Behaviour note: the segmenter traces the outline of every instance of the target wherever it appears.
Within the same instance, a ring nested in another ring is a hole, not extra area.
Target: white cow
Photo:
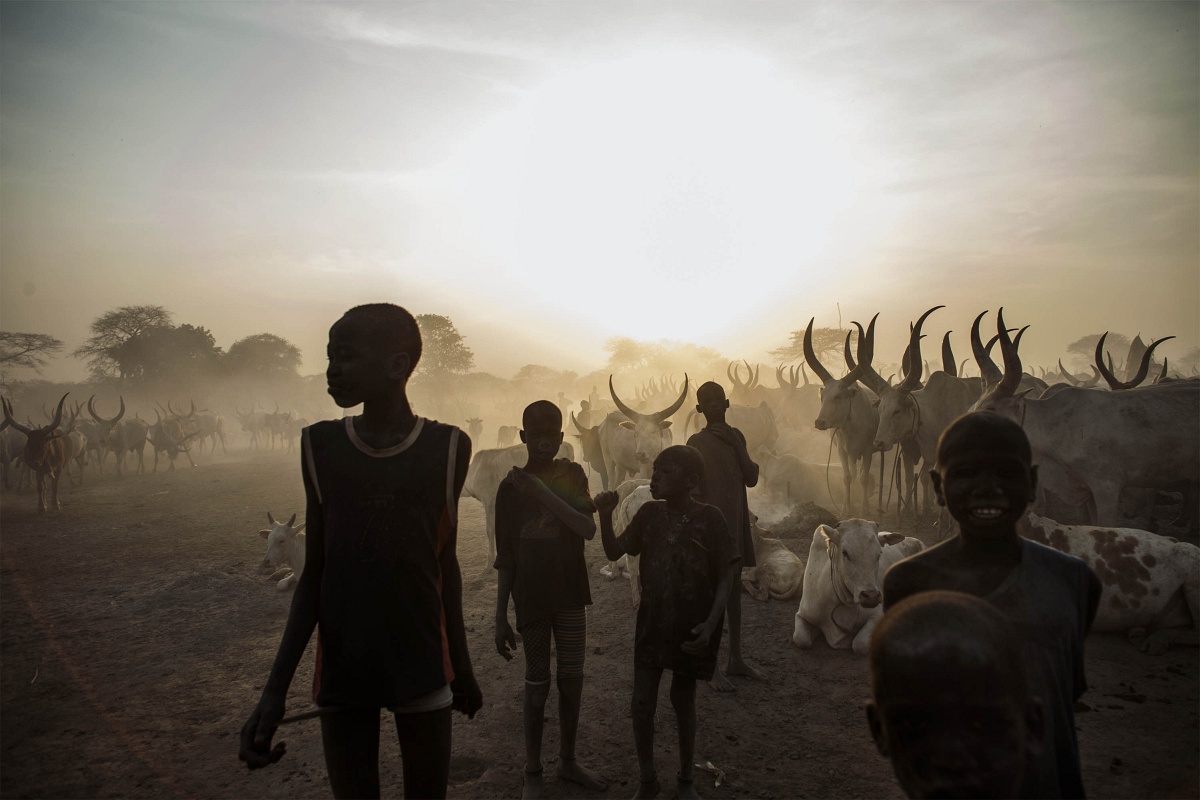
[[[866,655],[871,634],[883,613],[881,585],[884,573],[895,563],[922,550],[924,546],[920,540],[897,533],[880,532],[878,523],[857,518],[840,521],[836,528],[821,524],[815,531],[804,573],[803,594],[796,614],[792,641],[797,647],[810,648],[820,632],[834,649],[852,647],[855,654]]]
[[[1131,638],[1144,639],[1140,644],[1141,650],[1156,655],[1165,652],[1171,644],[1200,645],[1200,547],[1139,529],[1064,525],[1028,511],[1018,526],[1019,535],[1084,560],[1100,579],[1103,589],[1092,630],[1098,632],[1126,632]]]
[[[766,535],[752,523],[752,534],[756,566],[742,569],[742,585],[747,593],[756,600],[764,602],[770,599],[781,600],[793,599],[803,587],[805,565],[803,561],[789,549],[783,541]]]
[[[463,494],[476,499],[484,505],[489,551],[488,567],[495,563],[495,500],[500,484],[513,467],[523,466],[528,461],[528,450],[524,443],[501,449],[478,450],[472,457],[463,489]],[[574,452],[571,443],[563,442],[555,457],[574,461]]]
[[[623,482],[617,487],[618,504],[613,516],[614,535],[619,536],[627,527],[641,506],[652,499],[650,492],[648,479],[631,479]],[[640,556],[626,554],[616,562],[611,562],[601,570],[610,580],[617,577],[623,567],[628,575],[631,585],[631,597],[633,608],[637,609],[640,604]]]
[[[258,534],[267,541],[267,551],[262,564],[277,567],[286,563],[291,569],[291,573],[277,582],[278,591],[285,591],[295,586],[303,571],[306,559],[306,537],[302,532],[307,523],[292,527],[297,517],[294,513],[287,523],[281,523],[276,521],[269,510],[267,515],[272,528],[260,530]]]

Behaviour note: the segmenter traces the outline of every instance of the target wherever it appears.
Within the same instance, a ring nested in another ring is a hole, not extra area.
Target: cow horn
[[[860,323],[856,321],[851,323],[857,328],[859,336],[857,354],[858,363],[862,370],[859,380],[878,396],[887,388],[887,382],[873,369],[874,341],[874,330],[878,315],[876,312],[869,323],[865,333]]]
[[[958,373],[956,365],[957,363],[952,350],[950,338],[951,331],[947,331],[944,335],[942,345],[942,351],[943,371],[952,377],[957,377]]]
[[[958,376],[965,376],[965,365],[969,359],[964,358],[960,364],[958,368]]]
[[[1134,388],[1141,384],[1147,375],[1151,356],[1154,348],[1163,342],[1176,337],[1171,336],[1152,341],[1144,352],[1137,372],[1132,379],[1126,382],[1119,382],[1112,373],[1111,365],[1107,370],[1102,369],[1101,372],[1105,379],[1113,390],[1125,390]],[[1097,343],[1097,359],[1098,363],[1104,340],[1107,335],[1107,331]]]
[[[971,331],[971,343],[973,355],[980,369],[984,389],[996,384],[1003,378],[1003,374],[993,361],[981,342],[979,331],[979,325],[982,319],[987,314],[986,310],[978,315],[973,323]]]
[[[1060,358],[1058,361],[1058,367],[1066,382],[1074,386],[1078,386],[1080,382],[1070,372],[1066,370],[1062,363]]]
[[[31,428],[23,426],[15,420],[15,414],[12,408],[11,402],[7,399],[0,398],[0,403],[3,407],[5,422],[14,429],[28,436],[31,434]]]
[[[808,324],[804,336],[803,343],[803,347],[806,360],[820,379],[823,384],[827,384],[834,380],[832,376],[820,363],[813,349],[812,342],[812,330],[815,317],[813,317]]]
[[[624,404],[616,394],[612,381],[612,375],[610,374],[609,382],[610,394],[619,411],[632,421],[637,421],[643,418],[645,415],[635,411]]]
[[[921,388],[921,367],[922,361],[920,349],[921,329],[924,322],[931,313],[945,307],[940,305],[927,310],[918,320],[910,333],[908,364],[909,368],[902,383],[898,388],[907,391],[912,391]]]
[[[752,368],[748,361],[744,360],[743,361],[747,368],[748,374],[747,388],[752,389],[758,386],[759,382],[759,371],[757,366]]]
[[[1163,360],[1162,368],[1159,375],[1154,382],[1156,383],[1160,383],[1167,378],[1168,368],[1168,362],[1165,356]]]
[[[579,424],[575,415],[572,410],[570,413],[570,419],[572,423],[576,429],[581,435],[584,433],[584,429]]]
[[[807,387],[810,383],[807,374],[804,360],[800,362],[800,373],[803,379],[803,384]]]
[[[50,425],[44,430],[52,431],[58,428],[62,422],[63,412],[63,407],[66,399],[69,394],[69,392],[63,395],[58,404]]]
[[[1017,346],[1009,336],[1008,331],[1003,322],[1003,308],[999,308],[997,319],[997,329],[1003,358],[1004,368],[1003,377],[994,390],[994,396],[999,397],[1011,396],[1015,393],[1022,377],[1022,367],[1017,350]],[[1025,329],[1021,329],[1017,337],[1018,342]]]
[[[162,420],[160,413],[158,408],[155,408],[156,417],[156,421],[155,426],[161,426]]]
[[[740,387],[740,383],[733,371],[733,366],[737,362],[731,361],[727,367],[727,376],[735,389]]]
[[[843,354],[847,367],[852,371],[858,368],[853,356],[850,345],[850,341],[852,336],[853,331],[847,331],[847,332],[844,342],[844,350]]]
[[[1096,365],[1100,374],[1112,390],[1118,390],[1126,388],[1115,376],[1111,370],[1111,366],[1107,368],[1104,363],[1104,343],[1106,339],[1108,331],[1101,335],[1097,342],[1094,355]]]
[[[275,519],[274,518],[272,513],[268,510],[267,515],[269,522],[273,525],[277,524]]]
[[[688,377],[685,372],[685,380],[684,387],[677,400],[670,406],[666,409],[654,414],[647,415],[653,422],[662,422],[677,412],[684,402],[687,396],[688,384]]]
[[[290,528],[294,525],[297,515],[296,513],[293,513],[287,524],[287,527]]]

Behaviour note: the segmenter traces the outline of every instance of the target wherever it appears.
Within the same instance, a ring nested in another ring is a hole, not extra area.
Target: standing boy
[[[498,653],[510,661],[517,642],[507,617],[510,594],[525,647],[526,666],[523,719],[526,756],[522,797],[543,797],[541,750],[545,706],[550,688],[551,635],[557,650],[557,684],[559,692],[560,753],[556,776],[594,790],[604,790],[608,784],[594,772],[576,763],[576,737],[581,704],[586,633],[586,606],[591,604],[590,588],[584,556],[584,542],[595,537],[594,510],[583,469],[571,460],[555,458],[563,439],[561,410],[551,401],[535,401],[524,410],[520,436],[529,453],[525,467],[513,469],[500,485],[496,497],[496,567],[498,574],[495,639]]]
[[[890,609],[875,629],[870,644],[869,660],[872,700],[865,706],[871,733],[881,754],[889,759],[903,791],[911,798],[1015,798],[1028,767],[1042,750],[1043,717],[1041,701],[1030,694],[1022,647],[1012,626],[999,611],[982,599],[961,592],[927,591],[908,597]]]
[[[716,506],[725,518],[743,568],[756,566],[751,530],[746,489],[757,485],[760,469],[749,457],[744,434],[724,421],[729,404],[722,386],[711,381],[701,385],[697,391],[697,409],[706,419],[706,427],[690,437],[687,444],[697,449],[703,457],[704,469],[697,498],[702,502]],[[726,607],[729,620],[729,650],[725,673],[715,672],[711,685],[717,691],[732,691],[736,688],[726,676],[737,675],[763,681],[764,675],[743,660],[741,648],[741,584],[736,580],[732,585]]]
[[[1012,622],[1023,642],[1033,694],[1041,698],[1045,715],[1045,747],[1041,756],[1027,768],[1019,797],[1084,797],[1073,711],[1075,702],[1086,689],[1082,643],[1094,619],[1101,591],[1100,582],[1083,561],[1018,536],[1016,526],[1034,496],[1037,481],[1028,440],[1020,425],[996,413],[974,412],[959,418],[946,429],[939,442],[936,468],[930,473],[937,498],[959,525],[959,534],[893,566],[884,578],[884,602],[887,609],[916,592],[941,589],[968,593],[986,599]]]
[[[692,496],[701,479],[705,464],[699,452],[691,446],[674,446],[664,449],[655,460],[649,491],[658,502],[645,502],[618,539],[613,532],[612,515],[619,499],[615,491],[604,491],[595,498],[606,556],[614,562],[624,553],[641,556],[641,602],[637,610],[632,707],[633,729],[640,770],[639,798],[655,797],[661,789],[654,761],[654,721],[662,670],[672,670],[671,698],[677,719],[679,752],[678,797],[695,798],[693,760],[696,730],[695,688],[697,679],[710,680],[715,670],[725,603],[740,571],[738,554],[718,508],[697,502]]]
[[[406,397],[406,383],[421,354],[420,335],[413,316],[397,305],[378,303],[351,308],[329,331],[327,379],[331,396],[342,409],[363,404],[363,415],[316,423],[302,431],[302,471],[307,503],[306,565],[296,589],[281,644],[260,701],[242,730],[239,756],[252,769],[271,764],[284,755],[284,743],[270,747],[293,675],[314,628],[318,631],[313,699],[323,710],[321,725],[326,764],[334,797],[379,797],[378,756],[381,707],[393,712],[401,749],[405,797],[445,797],[451,749],[451,708],[473,716],[483,702],[469,659],[462,614],[461,577],[456,555],[457,503],[470,458],[470,442],[459,429],[415,416]]]

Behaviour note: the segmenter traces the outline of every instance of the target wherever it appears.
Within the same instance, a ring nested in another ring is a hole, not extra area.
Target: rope
[[[827,491],[835,506],[835,513],[840,517],[842,513],[842,508],[838,505],[832,489],[829,476],[833,443],[833,435],[831,435],[829,451],[827,455],[826,472]],[[850,500],[848,496],[847,502]]]

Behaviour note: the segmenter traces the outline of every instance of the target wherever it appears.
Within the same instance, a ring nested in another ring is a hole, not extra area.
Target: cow
[[[599,474],[602,486],[607,487],[608,479],[598,432],[599,425],[589,426],[580,422],[573,412],[569,414],[571,422],[577,432],[574,436],[580,440],[582,458],[590,469],[594,470]]]
[[[878,414],[874,404],[875,394],[855,384],[863,371],[861,365],[851,368],[848,374],[837,380],[819,363],[812,345],[812,330],[815,319],[810,319],[804,335],[803,346],[807,362],[823,383],[821,410],[813,425],[819,430],[834,430],[834,437],[842,466],[847,510],[851,512],[857,508],[867,509],[873,484],[870,469],[875,433],[878,427]],[[862,506],[855,503],[852,490],[856,477],[860,483],[862,491]]]
[[[2,475],[4,489],[12,489],[10,472],[14,462],[18,462],[24,449],[28,437],[19,430],[11,425],[6,418],[0,425],[0,471]]]
[[[866,655],[872,630],[883,614],[881,586],[885,572],[895,563],[922,550],[924,546],[920,540],[897,533],[880,532],[878,523],[862,519],[847,519],[839,522],[836,528],[822,524],[815,530],[804,574],[801,600],[795,616],[792,644],[802,648],[811,647],[820,632],[832,648],[840,649],[851,647],[857,655]]]
[[[651,499],[648,479],[637,478],[624,481],[616,488],[618,503],[613,515],[614,534],[619,535],[624,531],[642,505]],[[623,570],[631,580],[632,603],[635,610],[640,602],[640,557],[626,554],[616,561],[610,562],[599,571],[611,580],[619,576]]]
[[[22,453],[23,460],[36,477],[38,497],[38,514],[44,513],[48,510],[58,511],[61,507],[58,498],[59,480],[73,453],[69,436],[60,428],[67,394],[63,395],[49,424],[39,428],[28,428],[15,421],[12,406],[6,399],[2,402],[4,418],[8,426],[26,435],[26,441]],[[47,479],[50,483],[51,501],[47,504],[45,496]]]
[[[518,426],[500,426],[497,431],[497,448],[507,448],[513,446],[518,434],[520,430]]]
[[[769,388],[759,383],[759,370],[757,366],[752,369],[748,362],[743,361],[747,370],[747,380],[743,382],[739,380],[740,366],[735,362],[731,362],[727,368],[727,375],[733,387],[729,393],[728,398],[731,404],[739,404],[749,406],[755,406],[762,402],[766,401],[770,392]]]
[[[264,434],[268,433],[266,416],[266,412],[253,410],[253,406],[249,412],[243,412],[235,406],[235,412],[243,431],[250,434],[250,448],[258,447],[262,449],[258,438],[260,433]]]
[[[277,567],[286,563],[291,569],[291,573],[277,582],[277,590],[282,591],[294,588],[304,570],[306,555],[306,537],[303,531],[307,523],[293,527],[297,515],[293,514],[286,524],[277,522],[269,510],[266,514],[271,525],[271,529],[262,529],[258,533],[267,543],[267,549],[263,564]]]
[[[810,500],[821,506],[828,508],[836,505],[829,489],[828,468],[826,464],[806,461],[791,453],[778,454],[765,448],[754,451],[754,460],[760,467],[760,484],[771,496],[794,503]]]
[[[684,387],[677,399],[667,408],[651,413],[641,413],[630,408],[616,395],[611,374],[609,380],[610,394],[619,411],[611,414],[599,425],[598,433],[605,469],[603,474],[607,479],[604,489],[617,485],[627,477],[649,478],[654,459],[671,440],[669,429],[672,423],[669,418],[679,410],[687,396],[689,382],[686,373]]]
[[[295,416],[293,412],[288,412],[288,417],[285,429],[285,433],[287,441],[287,452],[294,452],[296,443],[301,437],[303,429],[309,426],[310,422],[307,418]]]
[[[1173,644],[1200,646],[1200,550],[1197,546],[1138,529],[1064,525],[1028,511],[1018,524],[1018,535],[1084,560],[1101,581],[1102,593],[1091,631],[1125,633],[1132,639],[1141,639],[1140,649],[1153,655],[1163,654]]]
[[[186,434],[184,427],[184,418],[174,416],[162,417],[156,408],[156,424],[151,427],[149,436],[155,459],[152,474],[156,473],[160,451],[167,455],[171,472],[175,469],[174,464],[177,456],[181,451],[192,466],[196,466],[191,457],[187,443],[195,434]]]
[[[274,450],[276,437],[278,437],[280,448],[284,446],[288,431],[288,424],[292,416],[291,412],[281,412],[276,402],[274,412],[269,412],[264,415],[265,429],[270,441],[270,447]]]
[[[513,467],[523,466],[528,461],[528,452],[524,443],[506,448],[477,451],[472,457],[463,488],[463,495],[477,499],[484,507],[489,550],[488,567],[495,563],[495,509],[496,495],[501,483]],[[564,441],[555,457],[574,460],[573,447]]]
[[[138,462],[136,473],[144,472],[144,449],[148,439],[149,426],[141,419],[121,420],[126,412],[122,395],[118,414],[113,419],[104,419],[95,410],[94,395],[89,398],[87,407],[92,419],[97,422],[98,435],[107,451],[114,453],[117,478],[121,477],[126,453],[132,452],[137,454]],[[100,464],[104,461],[102,453]]]
[[[792,599],[802,590],[805,565],[780,539],[768,536],[758,528],[752,514],[752,536],[756,566],[743,569],[741,579],[743,587],[752,598],[761,602]]]
[[[68,460],[64,467],[64,471],[73,484],[74,480],[70,474],[70,463],[74,461],[79,475],[78,485],[83,486],[83,470],[87,460],[87,449],[88,441],[86,433],[76,429],[80,408],[78,404],[72,410],[70,418],[63,429],[67,436],[69,449]]]
[[[203,455],[203,447],[207,439],[210,447],[210,455],[214,455],[216,443],[221,442],[223,453],[227,454],[225,435],[224,417],[207,410],[196,411],[193,401],[192,406],[192,416],[184,423],[185,433],[195,437],[198,445],[198,455]]]
[[[1121,526],[1120,498],[1127,487],[1183,492],[1185,499],[1180,521],[1196,522],[1195,498],[1200,496],[1200,387],[1200,380],[1191,379],[1140,387],[1125,391],[1104,391],[1066,386],[1046,399],[1026,397],[1017,391],[1022,362],[1001,321],[998,327],[1005,367],[1001,380],[981,397],[972,409],[998,412],[1020,423],[1028,436],[1039,472],[1039,486],[1082,508],[1086,524],[1114,527]],[[1040,496],[1035,512],[1045,500]]]
[[[482,418],[474,417],[467,420],[466,421],[468,425],[468,434],[472,442],[480,442],[483,429],[483,423],[481,419]]]

